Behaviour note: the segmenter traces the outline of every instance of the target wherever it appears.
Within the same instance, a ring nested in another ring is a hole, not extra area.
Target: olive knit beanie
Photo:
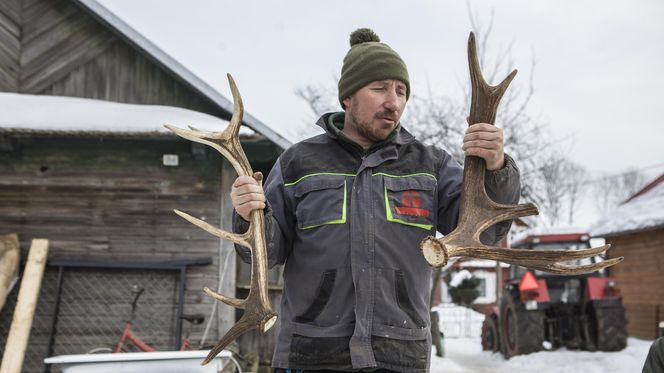
[[[410,96],[410,88],[408,72],[405,63],[397,53],[386,44],[380,42],[380,38],[371,30],[367,28],[361,28],[350,34],[350,43],[351,47],[344,59],[340,79],[338,85],[338,96],[341,106],[345,109],[343,100],[353,94],[358,90],[373,81],[388,79],[396,79],[402,81],[407,87],[406,98]]]

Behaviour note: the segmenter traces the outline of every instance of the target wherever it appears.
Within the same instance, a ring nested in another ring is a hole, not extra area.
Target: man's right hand
[[[253,178],[248,176],[239,176],[232,185],[231,194],[232,203],[234,208],[237,212],[244,220],[249,221],[251,211],[259,209],[264,209],[266,205],[264,192],[262,186],[262,182],[263,176],[261,172],[255,172]]]

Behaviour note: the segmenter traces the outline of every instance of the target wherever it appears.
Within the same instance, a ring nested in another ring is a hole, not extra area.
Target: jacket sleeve
[[[443,152],[444,158],[438,173],[437,189],[438,207],[437,215],[438,221],[437,226],[437,230],[444,235],[451,233],[457,225],[458,219],[463,179],[463,168],[457,161],[446,152]]]
[[[463,168],[448,154],[446,153],[438,175],[438,231],[445,235],[451,233],[458,223],[460,201],[463,179]],[[488,196],[497,203],[508,204],[518,204],[520,193],[520,176],[519,171],[514,161],[509,155],[505,154],[505,166],[501,169],[493,171],[485,171],[485,188]],[[480,236],[481,243],[492,245],[501,240],[509,230],[512,222],[509,220],[498,223],[484,231]]]
[[[503,204],[518,204],[521,192],[520,177],[520,172],[515,162],[509,155],[505,154],[505,166],[501,169],[493,171],[486,171],[485,176],[485,188],[488,196],[495,202]],[[508,232],[512,224],[512,220],[506,220],[498,223],[490,227],[480,235],[480,241],[485,244],[489,245],[493,245],[500,241]]]
[[[284,191],[284,184],[279,160],[277,160],[264,185],[264,190],[266,198],[266,207],[264,211],[267,249],[268,253],[268,266],[271,268],[278,264],[283,264],[291,251],[294,228],[294,221],[293,214]],[[234,209],[233,214],[233,231],[236,233],[243,233],[249,228],[249,222],[240,217]],[[247,263],[251,263],[251,254],[249,249],[236,244],[235,247],[236,251],[243,261]]]

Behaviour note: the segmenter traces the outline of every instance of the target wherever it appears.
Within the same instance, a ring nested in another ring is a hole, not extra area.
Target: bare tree
[[[459,162],[463,162],[464,155],[461,149],[462,140],[466,129],[466,122],[464,118],[467,114],[467,108],[460,104],[456,101],[445,96],[434,96],[429,89],[428,96],[413,95],[408,105],[408,109],[403,122],[408,124],[408,129],[414,133],[419,140],[428,145],[433,145],[445,149]]]
[[[312,112],[317,116],[319,116],[327,112],[338,110],[339,103],[336,100],[336,93],[328,87],[321,85],[316,85],[310,84],[295,90],[296,96],[304,100],[309,106]]]
[[[567,168],[565,177],[568,181],[568,224],[572,225],[574,222],[574,216],[577,210],[579,202],[583,196],[586,190],[587,170],[579,164],[567,161]]]
[[[320,130],[315,126],[310,125],[325,113],[336,111],[340,108],[337,98],[336,90],[329,87],[336,87],[339,78],[334,77],[334,83],[329,86],[322,84],[309,84],[303,87],[295,89],[295,95],[305,101],[308,105],[312,113],[312,117],[302,125],[295,128],[292,134],[297,138],[307,138],[320,133]]]
[[[644,174],[638,170],[634,169],[630,169],[619,174],[603,174],[597,179],[593,181],[593,200],[598,211],[601,216],[605,216],[644,186],[646,179]]]
[[[569,160],[560,153],[548,160],[550,161],[539,169],[539,180],[542,184],[541,192],[544,194],[538,198],[542,201],[541,209],[548,225],[556,225],[562,223],[566,209],[568,217],[567,223],[572,224],[575,210],[584,186],[586,170],[583,167]]]

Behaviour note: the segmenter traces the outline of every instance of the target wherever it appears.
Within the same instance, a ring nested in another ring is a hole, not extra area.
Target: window
[[[486,279],[484,278],[478,277],[476,278],[480,281],[479,282],[477,286],[477,289],[479,293],[479,296],[477,297],[485,297],[486,295]]]

